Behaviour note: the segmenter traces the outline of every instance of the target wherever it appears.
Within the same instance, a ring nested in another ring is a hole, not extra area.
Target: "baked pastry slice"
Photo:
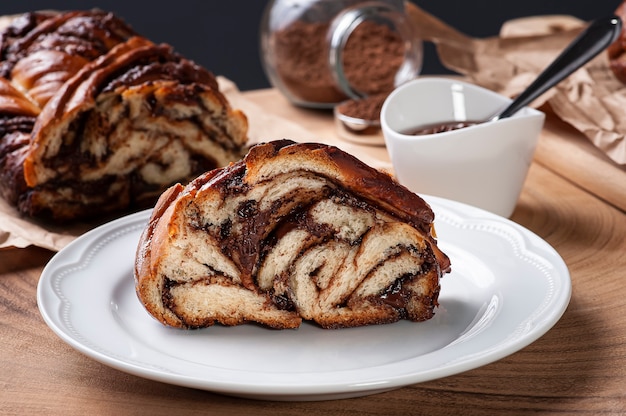
[[[189,328],[204,327],[216,324],[231,325],[254,322],[273,328],[297,328],[303,320],[313,321],[326,329],[388,323],[404,319],[422,321],[431,318],[437,305],[441,276],[450,270],[449,258],[437,247],[433,226],[434,214],[426,202],[386,175],[368,166],[337,148],[320,144],[299,144],[284,140],[254,146],[242,160],[227,167],[205,173],[186,186],[176,185],[162,195],[140,240],[135,263],[136,292],[149,313],[166,325]]]
[[[44,15],[27,19],[22,30],[13,29],[3,35],[3,60],[0,70],[9,78],[3,78],[6,89],[31,107],[23,112],[18,136],[13,122],[0,138],[0,176],[5,180],[0,186],[0,193],[26,216],[70,220],[98,217],[108,213],[134,210],[153,205],[160,194],[174,183],[189,181],[201,173],[242,158],[247,140],[247,119],[241,111],[233,109],[218,87],[216,79],[212,73],[179,55],[168,45],[158,45],[137,35],[109,13],[92,11]],[[15,120],[16,110],[4,104],[0,97],[0,120]]]

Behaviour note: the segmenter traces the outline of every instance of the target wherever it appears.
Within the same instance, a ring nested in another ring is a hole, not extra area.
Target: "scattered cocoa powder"
[[[289,92],[299,100],[316,103],[336,103],[349,98],[336,86],[328,61],[327,33],[329,29],[329,22],[308,22],[297,20],[275,34],[276,71]],[[373,94],[391,91],[394,87],[395,76],[404,59],[404,43],[400,35],[386,25],[364,20],[352,33],[348,39],[343,52],[344,73],[352,88],[363,94]]]

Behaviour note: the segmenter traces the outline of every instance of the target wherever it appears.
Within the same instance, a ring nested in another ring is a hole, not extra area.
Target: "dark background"
[[[164,42],[173,45],[178,52],[204,66],[217,75],[223,75],[236,82],[241,90],[270,87],[263,71],[259,51],[259,26],[262,14],[269,0],[210,0],[206,1],[176,0],[153,0],[149,1],[115,0],[86,1],[82,0],[11,0],[3,0],[0,6],[0,14],[4,15],[43,9],[64,10],[98,8],[116,13],[142,35],[157,43]],[[590,20],[612,14],[622,0],[508,0],[434,0],[424,1],[412,0],[419,6],[458,30],[473,37],[496,36],[503,22],[520,17],[551,14],[571,15],[584,20]],[[426,43],[423,74],[434,74],[449,73],[438,61],[433,46]]]

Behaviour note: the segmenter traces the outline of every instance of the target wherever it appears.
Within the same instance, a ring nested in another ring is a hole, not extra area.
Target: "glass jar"
[[[422,68],[423,48],[421,40],[417,38],[405,12],[403,0],[272,0],[267,6],[262,19],[260,36],[262,61],[265,72],[272,86],[276,87],[293,103],[300,106],[318,108],[330,108],[347,99],[356,99],[371,95],[389,92],[399,85],[418,76]]]

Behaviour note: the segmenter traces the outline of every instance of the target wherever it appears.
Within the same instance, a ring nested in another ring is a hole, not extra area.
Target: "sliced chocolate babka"
[[[334,328],[389,323],[404,319],[422,321],[431,318],[437,305],[441,276],[450,270],[450,260],[437,246],[433,225],[434,213],[426,202],[387,175],[368,166],[337,148],[320,144],[298,144],[285,140],[254,146],[241,161],[203,174],[186,186],[176,185],[162,195],[140,240],[135,263],[136,292],[149,313],[166,325],[188,328],[204,327],[216,324],[231,325],[254,322],[273,328],[296,328],[306,319],[326,328]]]

